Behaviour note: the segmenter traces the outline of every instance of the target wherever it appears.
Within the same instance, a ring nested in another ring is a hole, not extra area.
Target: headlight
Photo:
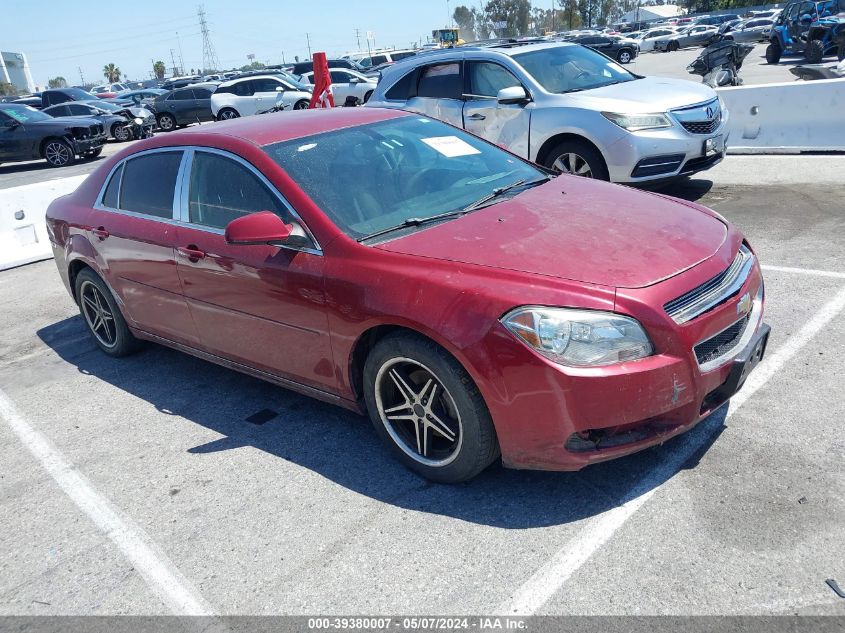
[[[637,131],[651,129],[667,128],[672,126],[670,119],[664,113],[644,114],[626,114],[607,112],[602,112],[603,116],[620,127],[629,131]]]
[[[596,311],[540,307],[519,307],[500,319],[506,328],[524,343],[553,362],[572,367],[602,366],[646,357],[652,354],[653,347],[641,325],[634,319],[616,314]]]
[[[144,123],[144,119],[139,117],[136,117],[134,120],[135,124],[139,125],[143,125]]]

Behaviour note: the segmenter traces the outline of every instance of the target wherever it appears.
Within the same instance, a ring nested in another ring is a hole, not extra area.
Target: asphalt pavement
[[[406,471],[381,447],[367,419],[153,344],[126,360],[109,359],[94,347],[50,260],[0,273],[0,592],[0,614],[483,614],[492,612],[558,614],[845,614],[845,603],[824,582],[832,577],[845,586],[845,440],[842,380],[845,370],[845,211],[842,206],[844,158],[823,156],[729,157],[717,168],[663,190],[711,206],[744,229],[764,265],[771,340],[766,358],[735,400],[687,434],[643,453],[573,473],[516,472],[495,466],[464,486],[435,486]],[[266,408],[277,415],[261,426],[246,418]],[[2,166],[0,187],[9,187],[9,166]],[[12,178],[41,178],[20,170]]]

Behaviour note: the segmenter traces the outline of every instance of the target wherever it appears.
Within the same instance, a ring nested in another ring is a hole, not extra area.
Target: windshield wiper
[[[541,184],[551,179],[548,175],[537,179],[529,181],[522,179],[508,185],[496,188],[489,194],[464,207],[463,211],[467,212],[475,210],[489,202],[518,187],[525,186],[532,186]]]
[[[408,218],[401,223],[397,225],[383,229],[358,239],[357,241],[361,242],[386,234],[409,227],[415,227],[420,226],[441,220],[453,217],[458,217],[468,212],[466,209],[459,209],[423,218],[419,217]]]

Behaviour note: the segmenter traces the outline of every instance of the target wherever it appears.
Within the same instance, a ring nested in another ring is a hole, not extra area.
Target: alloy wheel
[[[239,115],[235,111],[231,110],[224,110],[220,115],[220,120],[229,120],[239,118]]]
[[[304,101],[300,101],[294,104],[294,110],[302,110],[307,109],[309,105],[308,102]]]
[[[130,140],[131,136],[131,131],[128,125],[121,125],[123,126],[118,126],[115,130],[114,136],[117,141],[124,142]]]
[[[592,169],[587,161],[581,155],[571,152],[560,155],[554,162],[551,168],[561,173],[570,174],[589,178],[593,177]]]
[[[174,122],[173,118],[168,115],[163,115],[159,120],[159,125],[161,129],[167,131],[171,130],[174,126]]]
[[[58,166],[63,166],[69,163],[72,157],[71,151],[66,144],[62,142],[55,141],[48,144],[45,149],[45,158],[51,165]]]
[[[117,338],[114,318],[106,298],[95,284],[89,281],[85,281],[80,288],[80,300],[83,314],[92,333],[105,348],[113,348],[117,342]]]
[[[629,63],[631,60],[631,54],[626,51],[624,51],[619,54],[619,62],[625,64]]]
[[[375,398],[379,416],[385,428],[397,446],[410,457],[419,463],[429,466],[442,467],[452,462],[459,454],[464,439],[460,413],[454,400],[443,384],[431,370],[417,361],[407,358],[393,358],[382,365],[376,376]]]

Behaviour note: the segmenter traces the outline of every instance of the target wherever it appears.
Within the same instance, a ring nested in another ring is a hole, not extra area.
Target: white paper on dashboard
[[[458,157],[482,153],[463,140],[455,136],[444,136],[442,137],[434,137],[420,139],[425,143],[444,156],[449,157]]]

